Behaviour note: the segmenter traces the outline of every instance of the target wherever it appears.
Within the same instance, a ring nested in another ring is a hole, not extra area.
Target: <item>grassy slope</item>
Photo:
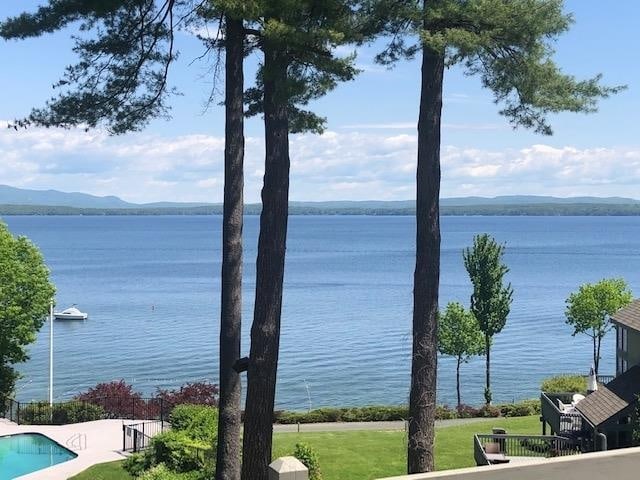
[[[122,460],[95,465],[77,475],[73,476],[68,480],[134,480],[126,471],[122,469]]]
[[[305,442],[318,451],[324,480],[364,480],[404,474],[406,466],[406,437],[403,431],[347,431],[343,432],[298,433],[280,433],[275,435],[274,458],[292,453],[297,442]],[[490,433],[492,427],[505,428],[508,433],[541,434],[539,416],[532,417],[491,419],[482,422],[438,428],[436,435],[436,465],[439,470],[474,466],[472,437],[476,433]],[[76,480],[127,480],[131,478],[122,469],[119,461],[95,466],[72,478]]]
[[[304,433],[289,433],[276,435],[274,457],[291,454],[297,442],[305,442],[318,451],[324,480],[364,480],[405,474],[406,470],[406,436],[404,432],[395,431],[383,432],[362,431],[350,432]],[[439,428],[436,433],[436,467],[440,470],[475,466],[473,455],[473,434],[478,433],[491,433],[491,427],[505,428],[508,433],[541,434],[541,428],[538,415],[533,417],[491,419],[483,422]]]

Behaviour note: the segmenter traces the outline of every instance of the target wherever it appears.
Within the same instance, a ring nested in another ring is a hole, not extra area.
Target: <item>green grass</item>
[[[406,474],[406,433],[399,431],[344,431],[346,432],[298,433],[283,433],[275,435],[274,458],[292,453],[296,442],[303,442],[312,446],[318,453],[324,480],[365,480]],[[491,433],[492,426],[506,429],[508,433],[519,434],[541,434],[541,428],[538,416],[492,419],[465,425],[441,427],[436,430],[436,468],[442,470],[475,466],[473,455],[473,435],[477,433]]]
[[[122,467],[122,460],[95,465],[84,471],[70,478],[69,480],[133,480],[134,477],[130,476]]]
[[[292,453],[297,442],[304,442],[313,447],[318,453],[324,480],[367,480],[404,474],[406,470],[406,434],[401,431],[346,431],[342,432],[297,433],[277,433],[274,438],[274,458]],[[491,427],[500,427],[513,434],[541,434],[541,429],[538,415],[528,417],[491,419],[464,425],[441,427],[436,430],[436,468],[442,470],[474,466],[473,451],[473,434],[478,433],[491,433]],[[121,468],[120,462],[112,462],[95,466],[72,478],[72,480],[128,480],[132,478]]]

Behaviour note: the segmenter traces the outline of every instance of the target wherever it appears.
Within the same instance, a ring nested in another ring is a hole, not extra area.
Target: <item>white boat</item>
[[[85,320],[88,318],[88,314],[81,311],[74,306],[66,309],[61,312],[54,312],[54,317],[59,320]]]

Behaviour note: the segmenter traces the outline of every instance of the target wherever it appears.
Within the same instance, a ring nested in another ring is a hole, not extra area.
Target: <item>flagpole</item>
[[[50,302],[50,325],[49,346],[50,350],[49,354],[49,403],[51,408],[53,404],[53,299]]]

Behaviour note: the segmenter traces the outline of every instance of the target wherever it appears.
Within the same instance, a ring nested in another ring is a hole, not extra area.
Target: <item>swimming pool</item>
[[[0,480],[12,480],[17,477],[43,469],[75,458],[77,455],[44,435],[33,433],[27,433],[4,436],[0,436]]]

